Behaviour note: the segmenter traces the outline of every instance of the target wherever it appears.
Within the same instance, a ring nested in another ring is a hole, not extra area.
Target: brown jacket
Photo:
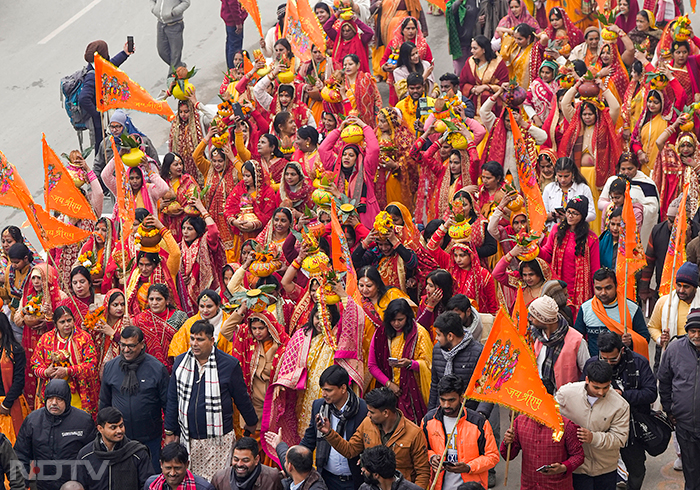
[[[400,420],[396,429],[386,445],[392,449],[396,456],[396,469],[402,473],[406,479],[416,484],[422,488],[427,489],[430,482],[430,470],[426,439],[420,428],[401,414]],[[350,439],[346,441],[332,429],[325,438],[330,445],[342,455],[349,459],[358,456],[364,449],[382,444],[380,430],[367,416]]]
[[[279,470],[261,464],[261,472],[252,489],[271,490],[282,490],[281,480],[282,476]],[[233,490],[231,484],[231,474],[234,468],[230,467],[225,469],[219,470],[215,473],[211,480],[212,484],[216,490]]]

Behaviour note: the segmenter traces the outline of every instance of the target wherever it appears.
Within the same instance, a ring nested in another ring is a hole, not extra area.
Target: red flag
[[[527,213],[531,231],[538,234],[542,234],[545,228],[546,216],[547,214],[545,209],[542,195],[533,166],[518,125],[515,121],[511,111],[508,111],[514,141],[516,160],[518,167],[518,176],[522,193],[525,199]]]
[[[554,440],[559,441],[563,435],[563,422],[558,406],[553,396],[548,394],[541,380],[534,355],[527,345],[503,307],[501,307],[495,319],[494,323],[476,366],[473,375],[465,393],[466,397],[476,400],[499,404],[521,413],[552,429]]]
[[[46,140],[45,134],[42,133],[42,146],[45,176],[44,192],[45,196],[45,206],[48,211],[53,210],[74,218],[93,220],[97,219],[91,205],[80,191],[74,184],[71,176],[60,159],[49,146]]]
[[[125,172],[124,164],[122,163],[119,152],[115,144],[114,138],[110,138],[115,161],[115,173],[117,192],[117,199],[116,203],[117,211],[117,218],[122,221],[122,234],[130,232],[135,216],[134,200],[131,188],[128,179],[128,172]],[[126,243],[123,235],[122,237],[122,243]]]
[[[133,81],[122,71],[111,63],[95,53],[94,57],[96,105],[98,111],[103,112],[111,109],[124,108],[160,115],[170,121],[176,117],[166,101],[155,101],[150,94],[137,83]]]
[[[248,13],[253,20],[260,34],[261,38],[264,38],[265,36],[262,29],[261,18],[258,4],[257,0],[240,0],[241,5]]]

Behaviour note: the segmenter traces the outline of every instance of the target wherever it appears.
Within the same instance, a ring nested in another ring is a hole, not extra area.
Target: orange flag
[[[353,297],[358,305],[362,305],[362,300],[357,285],[357,279],[356,272],[352,263],[350,251],[346,239],[345,234],[339,221],[335,201],[331,200],[331,241],[332,263],[333,267],[336,272],[347,271],[346,282],[346,289],[349,296]]]
[[[628,182],[625,194],[618,246],[616,265],[616,273],[618,284],[618,296],[621,297],[625,296],[629,299],[636,302],[635,289],[635,281],[634,277],[635,273],[646,265],[646,258],[637,229],[637,224],[633,209],[633,206],[630,194],[630,183]],[[627,285],[626,292],[624,286]]]
[[[129,233],[135,218],[135,212],[133,194],[128,179],[128,172],[126,172],[118,150],[115,144],[114,138],[111,138],[111,142],[113,153],[115,160],[115,175],[117,191],[117,198],[116,202],[117,212],[117,218],[122,221],[121,230],[123,235],[125,231]],[[125,243],[124,236],[122,236],[122,243]]]
[[[241,7],[243,7],[253,20],[262,39],[266,36],[263,33],[259,8],[257,0],[240,0]]]
[[[446,10],[446,1],[444,0],[427,0],[428,2],[438,8],[443,12],[447,11]]]
[[[94,60],[96,87],[96,102],[98,111],[103,112],[113,109],[124,108],[159,115],[170,121],[176,117],[166,101],[155,101],[150,94],[137,83],[133,81],[122,71],[95,52]]]
[[[659,286],[659,294],[664,295],[669,294],[676,282],[676,274],[681,265],[686,261],[686,234],[687,228],[686,203],[688,195],[689,184],[685,183],[679,208],[671,233],[668,248],[663,267],[662,276]]]
[[[44,190],[45,198],[45,206],[48,211],[53,210],[74,218],[93,220],[97,219],[91,206],[85,197],[74,184],[71,176],[59,158],[47,143],[45,136],[42,132],[43,162],[44,160],[45,178]]]
[[[546,216],[546,212],[542,196],[535,172],[518,125],[515,121],[511,111],[508,111],[515,148],[515,154],[518,165],[518,176],[522,194],[523,194],[526,204],[526,208],[531,231],[538,234],[542,234],[545,228]]]
[[[297,0],[297,8],[298,14],[301,24],[301,28],[315,46],[324,54],[326,50],[326,34],[318,20],[308,0]]]
[[[288,0],[286,8],[284,31],[283,35],[289,42],[292,48],[293,54],[303,62],[311,60],[311,48],[312,42],[310,38],[303,28],[297,8],[297,4],[295,0]]]
[[[540,378],[535,358],[502,305],[497,315],[490,333],[464,396],[476,400],[499,404],[521,413],[552,429],[554,440],[559,441],[563,435],[563,422],[558,405],[553,396],[548,394]]]
[[[527,307],[525,304],[522,287],[518,287],[516,299],[513,310],[512,317],[518,329],[518,333],[522,336],[526,338],[528,334],[528,318]]]
[[[26,188],[26,184],[3,154],[0,164],[0,190],[5,197],[9,194],[9,199],[14,200],[25,212],[29,221],[41,243],[42,247],[46,250],[80,242],[89,236],[90,232],[62,222],[54,218],[40,206],[35,203]]]
[[[16,191],[25,195],[31,200],[31,195],[23,179],[19,176],[15,167],[7,159],[4,154],[0,151],[0,177],[2,184],[0,187],[0,205],[23,209],[22,204],[16,196],[16,192],[11,192],[9,185],[10,182],[14,182]]]

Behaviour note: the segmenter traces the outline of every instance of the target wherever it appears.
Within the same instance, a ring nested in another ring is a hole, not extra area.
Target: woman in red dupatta
[[[105,277],[109,262],[114,250],[114,246],[118,240],[114,223],[110,218],[104,217],[100,217],[96,223],[94,232],[86,241],[81,248],[79,253],[79,257],[86,253],[91,252],[96,259],[94,263],[99,265],[97,273],[91,273],[93,285],[97,288],[105,292],[109,289],[109,284],[105,284],[106,289],[103,289],[103,278]],[[78,260],[74,265],[81,265]]]
[[[266,432],[278,432],[281,428],[282,440],[288,444],[298,444],[310,419],[313,400],[320,398],[320,387],[317,381],[324,370],[332,364],[338,364],[347,370],[358,391],[362,392],[365,386],[361,338],[364,321],[364,313],[351,297],[347,297],[347,304],[341,312],[338,305],[322,305],[326,312],[320,311],[321,307],[318,302],[312,310],[306,327],[296,331],[288,342],[277,368],[277,373],[266,394],[261,429],[261,440],[264,450],[273,460],[277,460],[275,450],[264,442]]]
[[[183,221],[182,228],[183,237],[180,243],[181,259],[179,278],[181,282],[182,304],[184,311],[190,316],[196,314],[198,309],[197,299],[200,292],[206,289],[217,289],[222,286],[223,280],[221,274],[226,261],[217,226],[212,217],[207,212],[199,197],[189,200],[201,214],[201,216],[189,216]]]
[[[420,423],[427,411],[427,404],[430,392],[430,385],[433,344],[426,329],[416,323],[413,310],[405,299],[394,299],[387,308],[382,325],[376,330],[371,343],[368,360],[369,370],[380,385],[389,387],[398,397],[398,407],[407,418],[415,423]]]
[[[228,226],[224,213],[227,198],[238,182],[242,163],[239,157],[233,154],[231,147],[226,145],[222,148],[212,148],[209,161],[205,156],[204,151],[208,143],[214,135],[214,128],[211,127],[205,140],[198,145],[193,155],[199,169],[204,177],[204,188],[208,189],[203,198],[203,202],[215,221],[219,230],[222,242],[229,262],[237,261],[239,250],[234,245],[234,236]]]
[[[31,359],[31,368],[39,381],[35,401],[35,409],[40,409],[43,405],[45,384],[51,379],[61,378],[66,379],[71,389],[71,406],[81,409],[95,417],[97,412],[99,391],[99,384],[96,379],[95,374],[97,363],[95,346],[89,334],[76,326],[74,316],[70,309],[64,306],[59,306],[53,313],[55,328],[42,335]]]
[[[280,142],[276,135],[266,132],[258,138],[257,149],[257,159],[254,154],[253,158],[258,160],[268,171],[272,180],[277,183],[281,181],[284,167],[288,161],[280,149]]]
[[[88,315],[102,306],[104,301],[104,295],[95,293],[95,290],[91,280],[91,276],[88,269],[82,265],[76,267],[71,271],[69,279],[70,283],[69,297],[60,301],[58,306],[65,306],[70,309],[73,315],[76,328],[83,328],[83,323]]]
[[[180,268],[181,254],[180,250],[175,243],[176,253],[168,255],[158,246],[152,249],[143,248],[136,254],[135,266],[128,279],[126,288],[128,313],[131,317],[135,317],[147,306],[147,292],[150,285],[158,283],[166,284],[170,290],[171,298],[179,309],[180,305],[177,286],[174,279],[177,275]]]
[[[148,290],[148,307],[133,319],[133,324],[143,330],[147,353],[154,356],[167,367],[169,374],[172,370],[173,358],[168,357],[168,351],[171,340],[179,328],[187,321],[188,317],[184,312],[176,308],[172,303],[169,288],[164,284],[152,284]]]
[[[322,170],[322,164],[318,151],[319,133],[317,129],[310,126],[305,126],[297,129],[296,138],[294,145],[297,149],[292,158],[292,162],[298,162],[303,170],[303,174],[310,179],[316,178],[318,171]],[[319,119],[316,124],[321,124],[323,120]]]
[[[399,101],[394,85],[393,71],[396,67],[396,64],[388,64],[389,59],[392,54],[398,55],[399,49],[404,42],[411,42],[416,45],[421,60],[433,63],[433,55],[429,46],[422,32],[418,19],[408,16],[395,28],[391,38],[386,47],[380,62],[383,71],[387,72],[387,79],[386,81],[389,86],[389,105],[393,107]]]
[[[549,25],[543,30],[549,39],[556,42],[562,46],[568,44],[572,49],[585,41],[583,33],[571,20],[566,10],[558,7],[553,7],[548,14]]]
[[[194,177],[184,168],[184,161],[180,154],[170,152],[164,156],[160,173],[162,178],[169,186],[169,190],[159,203],[159,213],[161,221],[171,232],[175,240],[179,243],[182,239],[182,221],[190,214],[194,214],[189,210],[185,210],[189,203],[190,198],[197,197],[201,194],[200,188]]]
[[[610,88],[620,104],[625,96],[629,82],[629,75],[619,51],[618,52],[617,44],[614,42],[604,42],[601,48],[600,54],[595,66],[600,77],[604,72],[608,72],[607,76],[602,77],[604,88]],[[629,44],[633,51],[624,52],[626,57],[630,53],[629,60],[633,62],[634,47],[628,36],[624,36],[625,42]],[[613,29],[619,29],[616,25]]]
[[[674,123],[657,140],[656,145],[661,149],[658,156],[654,173],[654,180],[658,189],[660,198],[660,217],[665,220],[669,204],[681,194],[686,183],[691,183],[691,193],[698,180],[692,173],[700,166],[700,153],[697,148],[698,140],[693,132],[682,132],[676,137],[679,127],[686,121],[684,117],[678,117]]]
[[[267,390],[274,379],[279,362],[282,357],[289,338],[283,327],[270,311],[264,310],[260,312],[238,312],[246,316],[245,320],[233,314],[231,322],[235,325],[240,325],[233,339],[232,355],[239,360],[245,382],[259,420],[257,437],[259,441],[260,426],[263,416],[263,407]]]
[[[270,185],[270,177],[263,169],[260,163],[254,160],[249,160],[244,165],[241,172],[242,180],[235,186],[227,197],[224,212],[225,219],[232,232],[234,239],[234,249],[237,259],[243,242],[250,238],[254,238],[262,227],[271,219],[272,213],[279,205],[279,196]]]
[[[357,54],[348,54],[343,59],[343,65],[344,81],[340,89],[343,100],[344,111],[345,115],[350,115],[352,111],[356,111],[357,117],[372,128],[376,128],[376,117],[382,106],[382,102],[375,79],[368,73],[360,70],[360,59]]]
[[[368,51],[368,46],[373,36],[373,29],[354,16],[352,20],[343,20],[332,16],[324,25],[324,29],[332,44],[332,60],[336,66],[342,65],[345,57],[350,54],[355,54],[359,59],[359,70],[364,73],[370,73],[370,67]]]
[[[178,103],[178,111],[177,116],[171,125],[168,142],[168,150],[181,156],[185,174],[188,174],[194,177],[197,182],[203,183],[203,179],[192,156],[195,149],[204,138],[199,114],[190,100],[180,100]]]
[[[111,289],[105,296],[105,303],[104,307],[94,312],[84,323],[83,328],[91,334],[96,348],[97,370],[101,379],[105,363],[117,357],[120,353],[119,344],[122,329],[125,327],[126,312],[124,294],[123,290],[117,289]]]
[[[440,245],[447,232],[448,228],[456,223],[451,216],[432,236],[428,242],[427,247],[440,267],[450,272],[453,278],[453,294],[463,294],[470,298],[474,307],[481,313],[495,314],[498,309],[498,302],[496,294],[495,282],[487,269],[482,266],[479,260],[479,256],[467,238],[463,240],[454,241],[449,253],[443,250]],[[478,227],[471,226],[473,230]]]
[[[31,359],[37,344],[41,336],[48,331],[53,329],[52,313],[67,296],[59,287],[56,269],[45,263],[34,266],[29,275],[29,279],[24,283],[21,304],[14,315],[14,322],[19,327],[23,327],[22,343],[27,359]],[[24,394],[29,406],[33,408],[37,382],[35,375],[31,369],[25,369],[25,375]],[[45,284],[48,288],[48,294],[44,294]]]
[[[273,96],[270,108],[270,113],[273,119],[279,114],[283,112],[289,112],[292,116],[295,124],[294,133],[296,129],[308,125],[310,120],[314,118],[310,109],[301,99],[294,85],[286,84],[281,84],[277,90],[277,93]],[[281,132],[274,128],[280,138]],[[276,124],[273,121],[273,126]]]
[[[376,133],[379,145],[379,168],[375,178],[375,193],[378,204],[381,208],[385,208],[388,202],[400,202],[413,212],[414,206],[414,199],[418,186],[419,177],[417,164],[410,154],[410,150],[415,142],[415,138],[410,129],[403,124],[401,111],[393,107],[381,109],[377,119]]]
[[[304,172],[301,164],[295,161],[291,161],[285,165],[282,179],[279,191],[280,192],[281,206],[291,208],[300,213],[304,213],[305,207],[311,209],[314,205],[311,199],[311,195],[314,190],[310,180]]]

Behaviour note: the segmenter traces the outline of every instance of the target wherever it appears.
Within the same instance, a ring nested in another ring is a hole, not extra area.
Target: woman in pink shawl
[[[538,33],[542,30],[536,19],[531,15],[526,6],[522,0],[510,0],[509,5],[509,9],[507,15],[500,20],[493,37],[492,44],[494,50],[499,51],[503,34],[502,29],[513,29],[522,23],[528,24],[530,26]]]
[[[371,230],[373,226],[375,217],[381,210],[374,191],[374,178],[377,172],[379,153],[379,146],[377,138],[371,127],[358,118],[350,116],[344,120],[340,128],[333,130],[320,145],[319,152],[325,170],[332,171],[335,177],[335,184],[340,192],[355,200],[361,223]],[[364,151],[356,144],[345,144],[338,158],[334,149],[344,126],[355,124],[363,129],[365,147]]]
[[[128,170],[128,177],[134,201],[134,208],[144,208],[152,214],[158,214],[157,203],[169,189],[168,185],[161,177],[158,172],[159,170],[155,161],[147,156],[147,163],[143,166],[133,167]],[[116,196],[117,194],[117,184],[115,174],[115,161],[113,157],[102,172],[101,176],[104,183],[111,192]],[[115,205],[113,220],[117,219],[117,208]]]
[[[264,433],[269,432],[276,433],[281,430],[282,440],[291,446],[298,444],[310,420],[313,401],[321,397],[321,389],[317,381],[325,369],[336,363],[347,370],[356,392],[364,390],[364,367],[361,341],[364,328],[364,312],[350,296],[346,305],[342,310],[338,307],[343,303],[321,307],[319,302],[315,304],[305,327],[297,330],[291,337],[277,366],[277,373],[266,394],[261,429],[261,442],[266,453],[277,462],[276,451],[265,442]],[[320,309],[326,308],[325,313]]]
[[[342,64],[344,57],[349,54],[356,54],[360,59],[360,71],[370,73],[370,67],[368,51],[368,45],[372,38],[374,33],[372,28],[367,25],[354,16],[349,20],[343,20],[336,17],[331,17],[324,25],[324,29],[332,43],[332,58],[334,63],[338,68]]]

